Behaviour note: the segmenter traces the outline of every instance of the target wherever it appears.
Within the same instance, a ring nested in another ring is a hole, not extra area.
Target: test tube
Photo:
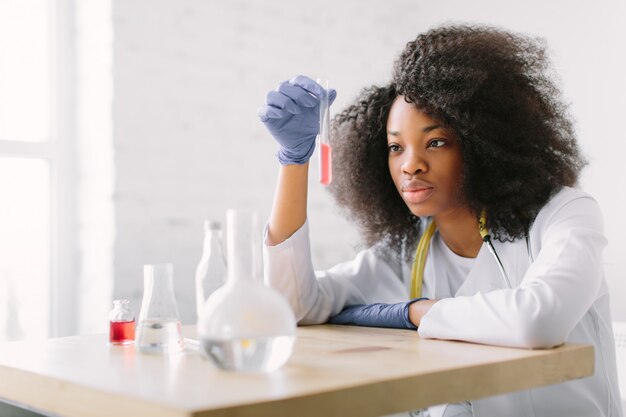
[[[324,96],[320,100],[320,109],[319,118],[320,122],[319,139],[319,169],[320,183],[324,185],[329,185],[332,180],[332,150],[329,138],[330,134],[330,114],[328,94],[329,88],[328,80],[322,79],[318,79],[317,82],[324,88],[325,92]]]

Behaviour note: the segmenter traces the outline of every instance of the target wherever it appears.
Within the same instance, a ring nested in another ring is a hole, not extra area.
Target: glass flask
[[[206,354],[219,367],[226,370],[249,372],[270,372],[282,366],[291,356],[296,336],[296,320],[289,304],[278,292],[264,285],[262,280],[261,243],[262,234],[258,224],[258,215],[250,210],[227,210],[227,256],[228,278],[227,283],[212,294],[205,303],[198,325],[198,335],[202,349]]]
[[[109,340],[112,345],[126,345],[134,343],[135,335],[135,317],[129,307],[129,300],[125,299],[113,300],[113,308],[109,314],[110,325]]]
[[[183,341],[182,330],[173,290],[173,265],[169,264],[144,265],[144,291],[137,329],[136,345],[141,352],[146,353],[166,354],[181,351],[183,347]]]
[[[196,301],[197,313],[198,319],[201,315],[203,306],[209,296],[226,282],[226,264],[223,252],[222,239],[222,226],[219,222],[209,221],[205,221],[204,226],[205,236],[202,257],[196,269]]]

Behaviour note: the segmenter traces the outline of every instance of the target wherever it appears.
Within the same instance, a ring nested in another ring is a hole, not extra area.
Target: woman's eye
[[[433,139],[428,143],[428,147],[431,147],[436,148],[444,146],[446,142],[442,139]]]
[[[389,144],[388,147],[388,151],[391,152],[397,152],[401,150],[400,146],[396,144]]]

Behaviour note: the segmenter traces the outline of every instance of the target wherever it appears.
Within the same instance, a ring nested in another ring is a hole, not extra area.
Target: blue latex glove
[[[282,83],[275,90],[268,93],[266,99],[266,105],[261,107],[258,112],[259,117],[280,146],[278,157],[279,161],[282,165],[303,164],[309,160],[315,148],[315,139],[319,132],[319,122],[320,100],[327,93],[330,107],[336,96],[336,91],[331,89],[327,92],[321,86],[311,79],[305,76],[300,75]]]
[[[398,328],[401,329],[418,329],[409,319],[409,307],[412,303],[429,299],[427,298],[418,298],[407,302],[392,304],[377,303],[373,304],[364,304],[349,306],[344,309],[338,314],[332,317],[328,322],[332,324],[354,325],[372,327]]]

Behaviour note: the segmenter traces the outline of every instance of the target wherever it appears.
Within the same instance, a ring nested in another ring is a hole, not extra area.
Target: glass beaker
[[[276,291],[264,285],[262,280],[261,231],[256,213],[250,210],[227,210],[227,259],[228,279],[226,284],[214,292],[205,303],[198,325],[198,334],[203,351],[222,369],[249,372],[268,372],[277,369],[285,363],[291,355],[296,336],[296,322],[293,312],[285,299]]]
[[[136,344],[141,352],[163,354],[181,351],[183,347],[183,339],[181,325],[174,295],[173,282],[173,264],[144,265],[144,291],[138,323]]]

